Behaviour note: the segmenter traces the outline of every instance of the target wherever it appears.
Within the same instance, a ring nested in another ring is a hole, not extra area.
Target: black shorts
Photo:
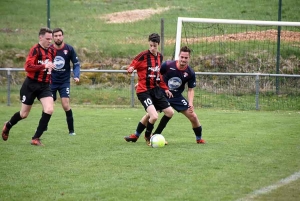
[[[184,111],[188,109],[189,108],[189,104],[187,100],[182,96],[178,96],[180,97],[175,97],[167,99],[172,107],[178,112]]]
[[[162,92],[159,87],[155,87],[155,88],[149,90],[145,92],[139,93],[137,95],[138,98],[142,104],[146,111],[147,107],[153,104],[156,109],[156,110],[160,110],[160,111],[169,107],[170,107],[170,103],[167,100],[167,99]]]
[[[41,98],[48,97],[52,97],[52,93],[50,88],[49,83],[38,82],[27,77],[24,82],[20,90],[20,98],[21,102],[27,105],[31,105],[35,102],[34,101],[36,97],[39,101]]]
[[[53,96],[54,102],[57,98],[57,91],[58,91],[61,98],[70,98],[70,82],[65,82],[67,83],[55,83],[57,84],[52,83],[50,86]]]

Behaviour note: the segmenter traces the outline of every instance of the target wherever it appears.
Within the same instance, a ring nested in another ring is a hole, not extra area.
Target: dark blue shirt
[[[160,72],[163,76],[164,81],[168,86],[174,97],[177,97],[181,95],[185,88],[185,85],[187,82],[188,88],[194,88],[196,85],[196,79],[194,70],[189,66],[187,66],[183,69],[181,69],[177,68],[177,64],[176,66],[177,61],[165,61],[161,66]]]
[[[53,69],[51,75],[51,79],[52,83],[63,83],[70,82],[71,70],[70,60],[73,64],[73,70],[74,78],[79,78],[80,76],[80,63],[73,47],[67,44],[63,44],[65,45],[60,49],[56,49],[57,52],[55,57],[54,62],[56,65],[55,69]]]

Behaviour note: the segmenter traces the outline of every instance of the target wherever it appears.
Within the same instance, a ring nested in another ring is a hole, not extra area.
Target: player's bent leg
[[[194,112],[190,112],[189,110],[185,110],[180,112],[185,115],[189,120],[191,123],[193,128],[201,126],[201,125],[196,113]]]
[[[199,144],[206,144],[206,142],[203,138],[202,140],[202,127],[198,118],[195,112],[192,112],[188,110],[185,110],[180,112],[185,115],[190,121],[192,125],[193,130],[196,137],[196,143]]]

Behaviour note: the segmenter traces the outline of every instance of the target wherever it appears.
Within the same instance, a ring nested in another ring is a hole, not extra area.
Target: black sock
[[[22,120],[22,117],[20,116],[20,112],[16,112],[7,123],[6,126],[8,129],[11,129],[14,125],[18,123],[18,121]]]
[[[72,110],[70,108],[70,110],[65,112],[66,114],[66,119],[68,126],[69,132],[74,132],[74,122]]]
[[[153,129],[154,125],[155,124],[152,124],[148,121],[145,134],[145,137],[149,138]]]
[[[193,130],[196,136],[197,140],[200,140],[202,137],[202,126],[195,128],[193,128]]]
[[[135,135],[139,137],[146,127],[145,125],[140,122],[139,122],[137,127]]]
[[[51,117],[51,115],[43,112],[42,115],[41,120],[40,118],[39,124],[38,126],[35,134],[32,138],[32,139],[39,138],[40,138],[43,133],[47,127]]]
[[[161,134],[163,130],[166,126],[168,122],[171,118],[164,115],[161,119],[159,124],[154,133],[155,134]]]

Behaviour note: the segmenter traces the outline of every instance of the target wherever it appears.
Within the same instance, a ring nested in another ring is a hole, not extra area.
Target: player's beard
[[[59,46],[64,42],[59,40],[54,42],[56,43],[55,44],[58,46]]]

